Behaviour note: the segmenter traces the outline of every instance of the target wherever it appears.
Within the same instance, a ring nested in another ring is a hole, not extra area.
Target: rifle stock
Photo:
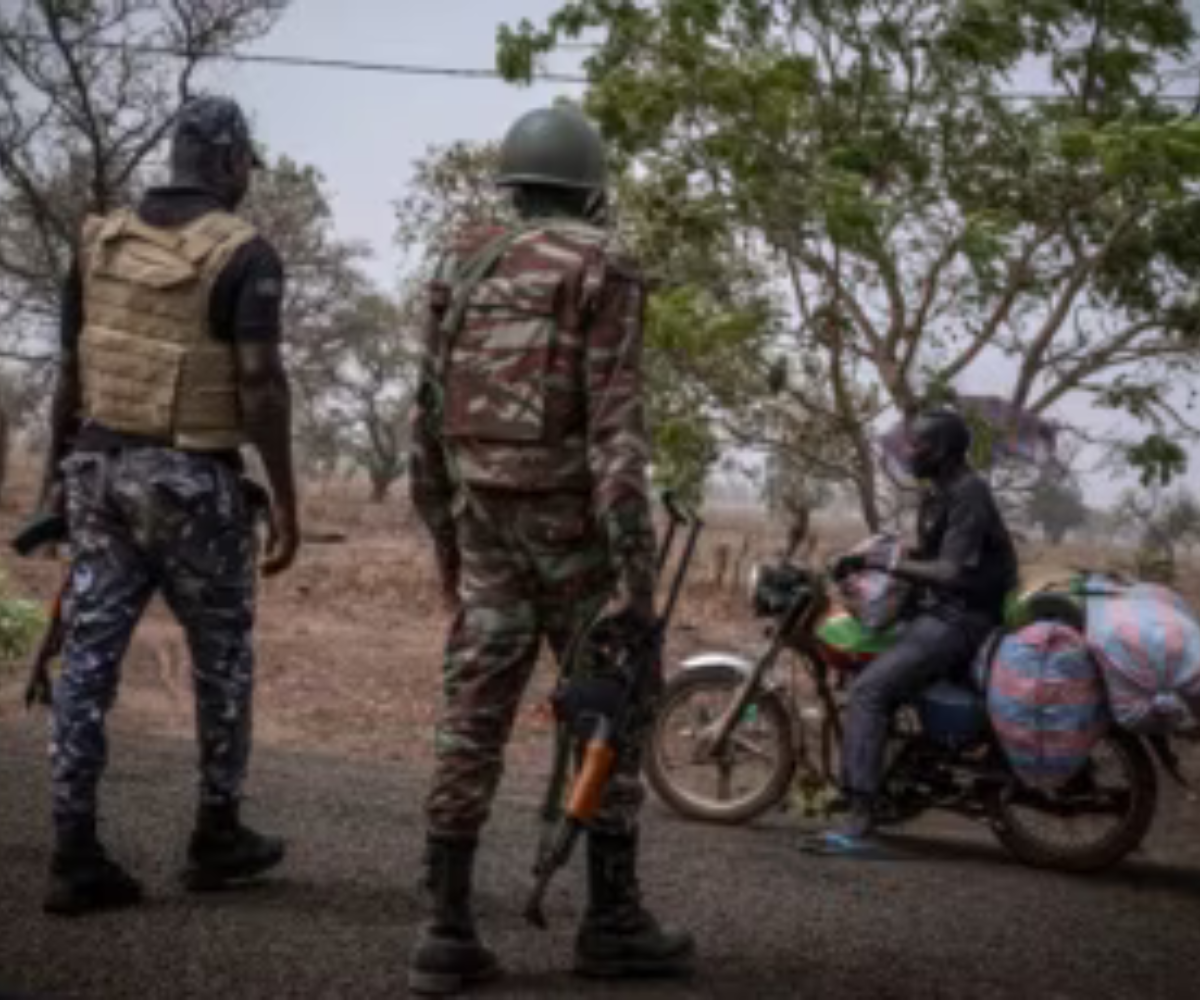
[[[52,660],[61,652],[64,636],[62,605],[67,584],[65,578],[57,593],[52,606],[50,619],[32,663],[24,692],[24,703],[27,710],[32,709],[35,705],[49,707],[52,703],[52,684],[49,667]]]
[[[68,579],[64,578],[54,598],[49,621],[31,665],[24,693],[24,703],[27,710],[37,705],[48,706],[52,703],[52,686],[49,665],[61,650],[64,636],[62,606]],[[68,538],[68,521],[61,510],[54,509],[39,513],[29,519],[10,541],[14,550],[22,557],[28,557],[44,545],[61,543]]]

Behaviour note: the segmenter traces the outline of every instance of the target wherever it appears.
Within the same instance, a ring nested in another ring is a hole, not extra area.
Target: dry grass
[[[261,594],[258,639],[257,731],[260,740],[280,745],[419,762],[428,760],[440,680],[440,649],[447,623],[439,603],[428,541],[402,498],[378,506],[364,502],[365,490],[344,484],[325,484],[308,489],[304,523],[319,535],[345,536],[344,543],[307,545],[297,566],[281,579],[264,584]],[[745,578],[753,562],[778,554],[784,542],[782,529],[745,513],[711,513],[671,635],[668,654],[673,659],[704,646],[745,650],[759,643],[762,629],[745,612]],[[120,712],[137,725],[158,732],[189,733],[193,724],[188,657],[179,631],[161,607],[155,606],[139,629],[125,665]],[[544,766],[547,723],[544,698],[552,679],[551,665],[545,663],[525,704],[514,743],[513,764],[536,771]],[[19,589],[48,601],[61,577],[62,565],[52,559],[16,560],[5,550],[4,569]],[[1071,548],[1049,553],[1034,546],[1023,554],[1031,567],[1086,565],[1103,568],[1128,564],[1127,553]],[[0,511],[0,533],[6,538],[33,500],[33,471],[20,463]],[[854,541],[855,527],[817,518],[820,557]],[[18,678],[0,676],[0,718],[19,710]],[[1190,567],[1182,587],[1192,600],[1200,594],[1200,577]]]

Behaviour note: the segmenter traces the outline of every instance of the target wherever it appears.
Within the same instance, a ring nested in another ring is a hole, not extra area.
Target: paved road
[[[551,932],[527,930],[518,916],[532,840],[533,803],[513,793],[501,804],[481,864],[482,920],[512,973],[483,996],[534,997],[944,998],[951,1000],[1103,998],[1200,998],[1200,842],[1196,807],[1172,798],[1143,857],[1108,876],[1086,880],[1033,873],[1008,862],[981,832],[954,823],[902,839],[902,860],[871,862],[809,858],[795,852],[796,827],[782,818],[756,829],[724,830],[681,824],[653,806],[648,821],[650,893],[661,909],[686,919],[702,942],[703,962],[694,982],[612,988],[582,984],[564,973],[580,899],[578,875],[566,878],[551,898]],[[47,845],[42,729],[9,717],[0,731],[0,995],[71,998],[392,998],[404,996],[404,958],[421,914],[413,878],[419,853],[420,776],[361,762],[259,753],[252,816],[291,835],[294,849],[285,874],[275,883],[234,895],[190,899],[172,882],[190,817],[191,747],[125,732],[114,741],[114,770],[108,790],[110,843],[148,882],[154,899],[142,910],[69,923],[47,921],[38,910]]]

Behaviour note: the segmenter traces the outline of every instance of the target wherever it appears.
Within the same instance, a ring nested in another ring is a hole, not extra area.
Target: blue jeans
[[[936,681],[968,663],[987,634],[968,622],[950,621],[924,613],[908,624],[897,643],[865,668],[853,683],[846,718],[843,752],[843,787],[848,794],[874,797],[880,789],[890,717],[899,705]]]

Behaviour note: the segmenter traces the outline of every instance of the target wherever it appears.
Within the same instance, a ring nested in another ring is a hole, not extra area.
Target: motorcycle
[[[771,642],[756,662],[729,653],[705,653],[686,660],[665,687],[645,764],[649,784],[666,804],[687,819],[742,825],[798,797],[808,810],[828,813],[836,795],[844,707],[852,677],[896,640],[894,633],[872,633],[834,605],[831,575],[784,560],[755,568],[751,578],[751,599],[756,616],[771,620]],[[986,822],[997,839],[1016,859],[1031,866],[1073,872],[1092,872],[1114,865],[1139,846],[1155,819],[1159,782],[1153,757],[1143,739],[1114,725],[1098,742],[1083,769],[1065,785],[1052,790],[1025,785],[1011,769],[990,725],[984,699],[967,681],[937,681],[894,714],[878,818],[880,826],[902,824],[929,810],[942,810]],[[1017,609],[1023,620],[1058,620],[1082,628],[1082,613],[1075,603],[1052,594],[1037,594]]]

